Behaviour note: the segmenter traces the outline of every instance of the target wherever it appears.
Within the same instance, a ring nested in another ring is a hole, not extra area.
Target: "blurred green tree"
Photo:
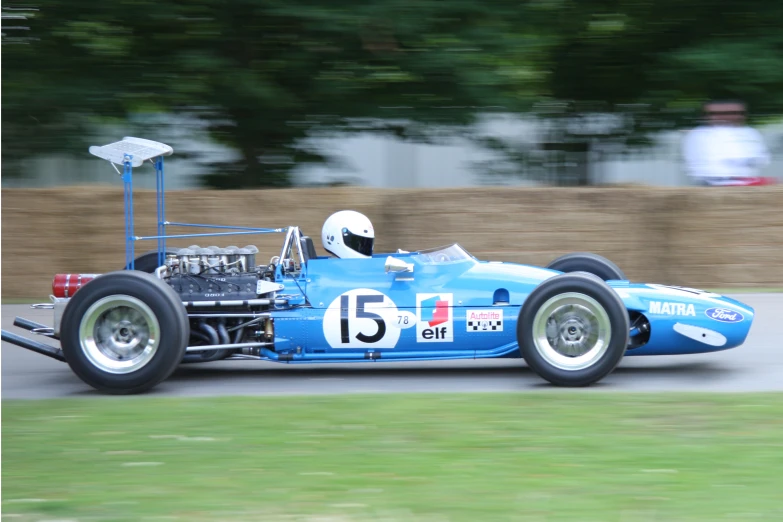
[[[28,13],[22,24],[30,30],[6,31],[3,43],[3,162],[11,170],[20,159],[46,152],[79,151],[81,137],[98,122],[123,121],[130,113],[177,112],[196,115],[207,123],[212,137],[240,152],[241,160],[215,166],[206,183],[219,187],[287,186],[291,169],[305,162],[329,161],[320,152],[301,147],[302,139],[323,132],[373,130],[419,140],[437,139],[443,131],[463,127],[485,112],[531,112],[553,123],[546,148],[586,152],[597,141],[642,142],[647,131],[686,124],[706,97],[741,97],[757,112],[779,112],[783,106],[783,4],[758,0],[697,0],[686,4],[673,0],[536,0],[526,1],[349,0],[337,3],[327,0],[245,0],[169,2],[130,0],[101,3],[90,0],[49,0]],[[609,132],[579,125],[589,112],[620,115],[619,123]],[[152,131],[148,138],[166,140]]]
[[[372,130],[425,139],[427,125],[458,125],[470,122],[481,107],[489,104],[519,107],[531,102],[546,74],[538,69],[540,45],[532,22],[516,24],[481,4],[467,1],[350,1],[337,3],[326,0],[251,0],[167,2],[132,0],[100,3],[89,0],[50,0],[28,19],[34,39],[3,47],[3,160],[9,162],[45,151],[65,151],[75,146],[70,138],[84,134],[91,124],[121,118],[133,112],[173,111],[194,114],[207,121],[213,138],[238,150],[242,158],[234,164],[219,164],[206,181],[218,187],[286,186],[290,169],[303,162],[329,159],[298,146],[303,138],[322,131]]]
[[[596,157],[603,150],[626,150],[630,146],[650,144],[651,133],[698,124],[703,103],[710,99],[741,99],[749,105],[751,123],[783,113],[783,9],[783,3],[763,0],[696,0],[689,2],[674,0],[540,0],[552,14],[546,20],[547,32],[553,40],[544,64],[538,66],[549,72],[540,103],[532,113],[547,122],[547,131],[542,148],[569,154],[575,175],[562,181],[587,184],[587,157]],[[529,161],[526,151],[498,145],[519,161]]]

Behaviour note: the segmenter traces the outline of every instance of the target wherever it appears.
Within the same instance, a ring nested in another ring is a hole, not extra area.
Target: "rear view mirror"
[[[385,269],[386,273],[390,273],[413,272],[413,264],[407,263],[395,257],[389,256],[386,260],[385,265]]]

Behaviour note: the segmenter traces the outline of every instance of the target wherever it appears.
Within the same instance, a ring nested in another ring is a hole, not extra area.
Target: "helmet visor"
[[[374,238],[372,238],[356,235],[347,230],[343,231],[343,241],[345,246],[354,250],[363,255],[371,256],[373,251]]]

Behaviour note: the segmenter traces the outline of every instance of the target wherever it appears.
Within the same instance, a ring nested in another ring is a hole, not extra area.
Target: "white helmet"
[[[349,210],[343,210],[332,214],[325,222],[322,229],[322,243],[325,250],[340,258],[366,258],[372,256],[374,241],[374,230],[371,221],[361,213]]]

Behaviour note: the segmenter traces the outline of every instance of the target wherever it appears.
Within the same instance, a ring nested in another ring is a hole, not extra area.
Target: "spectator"
[[[760,171],[770,163],[770,156],[762,135],[756,130],[746,125],[746,108],[744,103],[732,101],[714,101],[704,105],[705,123],[688,132],[683,141],[682,148],[688,175],[699,185],[752,185],[769,183],[769,178],[760,177]]]

